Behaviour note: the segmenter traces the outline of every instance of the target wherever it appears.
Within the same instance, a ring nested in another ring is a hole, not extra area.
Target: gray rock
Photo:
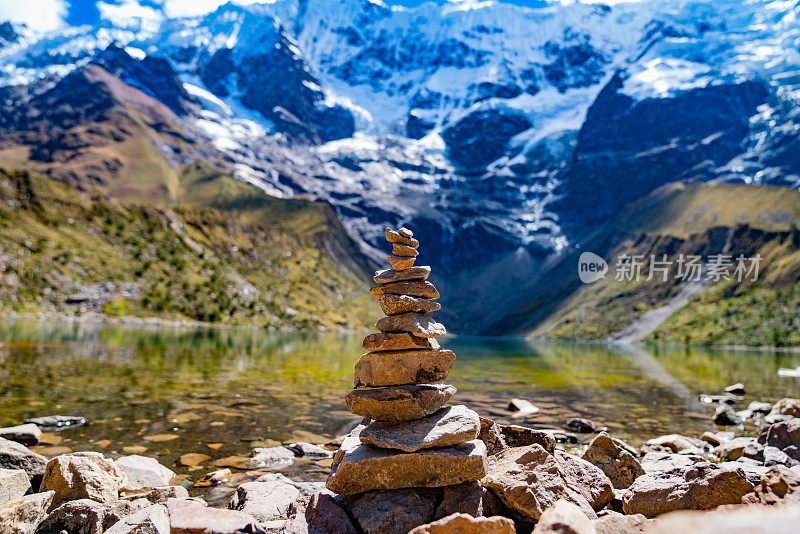
[[[16,442],[0,438],[0,468],[13,469],[21,469],[25,471],[30,479],[33,490],[38,490],[47,464],[47,458],[30,450],[23,445]]]
[[[791,503],[794,504],[800,504],[800,473],[783,466],[775,466],[767,469],[755,486],[754,491],[743,498],[743,503],[748,504],[764,504],[771,505]]]
[[[129,515],[116,523],[102,534],[170,534],[170,524],[169,515],[166,507],[162,504],[154,504]]]
[[[727,460],[736,460],[742,456],[746,447],[756,442],[755,438],[749,437],[738,437],[730,440],[730,441],[723,443],[714,449],[714,454],[715,454],[722,459]]]
[[[550,507],[542,514],[533,531],[533,534],[595,534],[595,530],[590,520],[579,507],[567,500],[559,500]]]
[[[280,532],[286,534],[358,534],[356,529],[347,513],[330,494],[323,493],[297,499],[289,508],[289,519],[283,526]]]
[[[122,456],[114,462],[127,476],[126,490],[136,490],[144,488],[152,488],[168,486],[171,479],[175,477],[175,473],[171,470],[162,465],[154,458],[136,455]]]
[[[67,428],[71,428],[84,425],[87,422],[85,418],[77,416],[69,416],[55,415],[53,416],[49,416],[27,419],[25,423],[35,424],[41,430],[46,432],[63,430]]]
[[[127,500],[133,500],[144,499],[152,504],[163,503],[170,499],[176,498],[181,499],[185,499],[189,497],[188,490],[182,486],[165,486],[153,488],[144,488],[136,490],[126,491],[121,495],[120,499]]]
[[[742,396],[746,394],[745,386],[741,383],[738,383],[727,386],[724,391],[729,394]]]
[[[72,501],[66,502],[57,507],[46,517],[37,530],[37,534],[59,534],[63,531],[73,534],[101,534],[125,517],[148,505],[145,501],[118,501],[103,503],[88,499],[79,499]]]
[[[286,447],[279,446],[273,447],[257,448],[253,449],[253,455],[247,462],[254,468],[262,468],[279,469],[292,464],[295,458],[295,453]]]
[[[593,421],[585,418],[571,418],[565,425],[565,429],[577,433],[592,433],[606,430],[606,428],[599,425]]]
[[[487,449],[487,454],[492,455],[498,453],[507,447],[501,433],[500,426],[494,421],[488,418],[480,417],[481,429],[478,437],[485,445]]]
[[[20,469],[8,469],[0,468],[0,504],[17,500],[24,496],[31,488],[30,480],[26,472]]]
[[[642,447],[642,451],[646,453],[651,452],[662,452],[700,454],[706,445],[704,441],[677,434],[669,434],[648,440]]]
[[[484,515],[483,504],[483,500],[486,490],[481,486],[479,482],[475,481],[446,487],[442,488],[442,496],[433,518],[435,520],[457,513],[462,513],[477,517]]]
[[[265,531],[252,516],[243,512],[233,510],[212,508],[206,507],[204,503],[195,499],[170,499],[165,504],[169,513],[171,534],[230,534],[235,533],[260,534]]]
[[[781,398],[772,408],[768,415],[769,416],[777,416],[800,417],[800,399],[794,398]]]
[[[41,484],[42,491],[55,490],[54,503],[79,499],[92,499],[99,502],[109,502],[117,499],[120,489],[124,487],[127,481],[126,475],[113,461],[96,452],[80,452],[55,457],[48,462]]]
[[[293,452],[298,457],[322,459],[325,458],[331,458],[333,454],[332,452],[320,446],[304,442],[297,442],[289,445],[287,448]]]
[[[261,481],[247,482],[239,485],[229,504],[229,508],[251,514],[257,521],[262,522],[287,518],[289,505],[301,496],[300,491],[293,485],[276,478],[271,478]]]
[[[33,534],[47,514],[47,511],[53,500],[54,492],[50,491],[46,492],[33,494],[11,502],[0,504],[0,525],[2,534]]]
[[[594,438],[582,456],[583,459],[596,466],[602,470],[610,480],[614,488],[628,488],[637,477],[646,473],[632,453],[630,448],[623,441],[609,437],[606,433],[602,433]]]
[[[3,438],[20,443],[26,446],[30,446],[37,445],[41,438],[42,432],[37,425],[27,424],[10,427],[0,428],[0,437]]]
[[[766,466],[783,465],[789,467],[800,465],[800,462],[790,457],[784,452],[776,447],[769,446],[765,446],[763,450],[763,461]]]
[[[480,421],[477,413],[462,405],[456,405],[443,408],[431,415],[412,421],[391,424],[372,422],[363,429],[360,434],[360,439],[362,443],[388,449],[396,449],[408,452],[415,452],[419,450],[435,447],[444,447],[467,442],[476,439],[480,432]]]
[[[653,473],[666,471],[678,467],[687,467],[699,462],[704,461],[704,457],[697,455],[654,452],[649,452],[641,459],[640,464],[646,473]]]
[[[717,408],[712,419],[714,423],[720,426],[735,426],[742,425],[744,422],[742,418],[729,406],[725,405],[719,405]]]
[[[539,412],[539,408],[533,405],[529,400],[513,398],[509,403],[508,410],[514,412],[511,417],[516,418],[525,417]]]
[[[772,409],[772,404],[766,402],[752,401],[748,406],[748,410],[755,414],[768,414]]]
[[[740,468],[744,473],[746,478],[751,484],[756,485],[759,483],[762,477],[770,468],[766,466],[758,464],[754,462],[747,461],[747,459],[740,459],[740,461],[729,461],[720,463],[719,465],[724,468],[733,469]]]
[[[800,522],[800,507],[796,506],[777,507],[757,506],[746,506],[708,512],[683,511],[670,514],[656,521],[648,534],[705,533],[736,533],[759,534],[793,534],[797,532],[797,526]]]

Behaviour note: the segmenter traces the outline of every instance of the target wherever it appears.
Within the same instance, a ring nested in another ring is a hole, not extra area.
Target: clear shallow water
[[[112,457],[140,450],[194,481],[231,457],[250,455],[251,448],[284,442],[330,438],[345,431],[357,418],[347,412],[343,398],[352,385],[352,367],[361,353],[362,333],[278,333],[253,330],[166,328],[18,321],[0,323],[0,426],[18,424],[31,417],[59,414],[84,416],[89,424],[50,435],[41,452],[55,454],[65,450],[99,450]],[[777,376],[778,368],[800,366],[799,353],[675,347],[642,347],[482,338],[448,337],[441,344],[457,353],[457,363],[448,381],[459,389],[454,401],[467,404],[486,417],[544,428],[561,427],[571,416],[587,417],[609,427],[609,431],[634,445],[660,434],[678,432],[693,435],[715,428],[709,421],[714,407],[697,402],[699,393],[719,394],[725,386],[741,380],[749,391],[739,410],[752,400],[773,401],[785,396],[800,396],[800,379]],[[328,470],[324,462],[298,462],[283,471],[304,480],[322,479]],[[512,420],[506,406],[512,397],[526,398],[542,409],[537,415]],[[177,464],[180,455],[191,452],[207,454],[211,458],[195,468]]]

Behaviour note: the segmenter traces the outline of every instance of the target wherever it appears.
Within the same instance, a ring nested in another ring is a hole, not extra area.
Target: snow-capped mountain
[[[227,4],[203,17],[159,20],[123,19],[41,35],[9,25],[0,29],[0,84],[41,92],[58,85],[63,76],[92,62],[164,104],[180,117],[187,135],[208,149],[197,157],[215,158],[238,177],[275,196],[305,196],[330,202],[351,232],[375,258],[384,225],[412,225],[429,252],[422,257],[448,272],[448,285],[460,287],[445,304],[457,329],[485,327],[480,309],[516,310],[540,264],[613,216],[627,204],[669,181],[726,180],[799,186],[800,6],[782,0],[652,0],[608,5],[552,2],[536,9],[495,2],[428,3],[414,9],[392,8],[371,0],[278,0],[249,6]],[[185,158],[171,158],[175,165],[188,163]]]

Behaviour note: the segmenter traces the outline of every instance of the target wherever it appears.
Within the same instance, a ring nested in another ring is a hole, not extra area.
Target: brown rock
[[[394,243],[393,246],[392,254],[396,256],[407,257],[417,257],[419,253],[415,248],[405,245],[397,243]]]
[[[766,445],[776,447],[782,450],[793,445],[800,448],[800,418],[796,417],[787,421],[779,422],[770,426],[767,431],[766,440]]]
[[[53,498],[54,492],[50,491],[49,492],[37,493],[24,497],[18,500],[0,504],[0,531],[4,534],[33,534],[44,519],[51,504]]]
[[[500,427],[496,422],[488,418],[480,417],[481,427],[480,433],[478,437],[486,445],[488,454],[493,455],[498,453],[507,447],[503,438]]]
[[[794,417],[800,417],[800,399],[794,398],[783,398],[774,404],[767,417],[774,416],[778,416],[782,415]]]
[[[591,521],[596,534],[630,534],[645,533],[652,523],[643,514],[625,515],[612,513]]]
[[[688,467],[694,464],[705,460],[702,456],[697,455],[657,452],[649,452],[641,459],[640,464],[646,473],[651,473],[667,471],[677,467]]]
[[[90,499],[100,502],[109,502],[117,499],[120,489],[124,487],[127,481],[127,476],[113,461],[96,452],[79,452],[55,457],[48,462],[40,487],[42,491],[55,491],[54,503],[79,499]]]
[[[665,452],[701,454],[705,443],[701,440],[692,438],[676,434],[671,434],[658,437],[647,441],[642,447],[642,452]]]
[[[535,444],[542,446],[547,452],[551,453],[555,450],[556,441],[552,433],[542,430],[534,429],[517,425],[500,425],[500,431],[504,442],[507,447],[520,447]]]
[[[429,276],[432,269],[428,266],[415,266],[402,271],[397,271],[393,269],[380,270],[375,273],[373,279],[376,283],[381,284],[403,281],[426,280]]]
[[[175,498],[166,502],[169,513],[171,534],[228,534],[236,532],[259,533],[263,532],[257,521],[250,515],[239,511],[206,507],[203,503],[193,499],[180,500]]]
[[[398,243],[406,245],[415,248],[419,248],[419,242],[411,236],[404,236],[400,234],[400,233],[389,228],[386,228],[385,233],[386,240],[391,243]]]
[[[337,503],[335,498],[329,494],[321,493],[316,493],[310,496],[299,499],[290,505],[288,514],[289,520],[277,531],[283,534],[357,534],[357,531],[344,509]]]
[[[334,466],[326,484],[327,488],[335,493],[351,494],[378,489],[396,489],[414,487],[438,487],[452,485],[482,478],[486,472],[486,448],[480,440],[469,442],[445,448],[427,449],[416,452],[399,454],[395,451],[385,451],[369,445],[360,445],[356,447],[344,449],[339,457],[334,459]]]
[[[704,462],[683,468],[676,468],[663,472],[646,474],[637,478],[622,497],[623,511],[627,514],[640,513],[648,517],[652,517],[675,510],[688,509],[708,510],[724,504],[739,504],[744,495],[751,492],[753,487],[740,469],[727,469],[711,463]]]
[[[354,390],[345,397],[346,405],[352,413],[374,420],[392,422],[414,420],[436,412],[455,394],[457,388],[447,384],[418,384],[372,389]]]
[[[628,488],[637,477],[646,473],[630,451],[629,447],[622,442],[610,437],[606,433],[602,433],[594,438],[582,456],[583,459],[600,468],[609,478],[614,488]]]
[[[365,353],[358,361],[355,366],[354,383],[356,387],[376,387],[423,383],[442,380],[447,377],[455,361],[455,354],[448,350],[403,350]]]
[[[391,254],[387,256],[387,260],[394,270],[401,271],[407,269],[413,268],[416,258],[414,257],[408,257],[398,256]]]
[[[736,460],[742,457],[744,451],[747,446],[753,444],[756,442],[755,438],[749,437],[737,437],[721,444],[714,449],[714,454],[723,459],[730,460]]]
[[[515,534],[514,522],[507,518],[498,516],[477,518],[467,514],[458,513],[446,517],[428,524],[419,526],[410,531],[409,534]]]
[[[590,520],[582,510],[572,502],[565,500],[558,500],[542,514],[533,531],[533,534],[595,534],[595,531]]]
[[[774,466],[767,471],[761,478],[760,482],[755,487],[754,492],[745,496],[742,501],[747,504],[767,504],[772,505],[787,502],[800,503],[800,474],[789,468],[782,466]]]
[[[394,315],[411,312],[424,313],[428,313],[437,311],[441,309],[441,305],[437,302],[431,300],[403,295],[386,294],[379,297],[378,302],[383,312],[387,315]]]
[[[370,491],[354,497],[350,503],[350,509],[353,516],[365,534],[384,534],[405,533],[417,526],[429,522],[434,512],[436,498],[435,491],[428,489],[403,489],[399,490],[386,490]]]
[[[409,229],[405,227],[400,227],[397,232],[400,236],[404,237],[409,238],[413,237],[413,232]]]
[[[446,330],[443,325],[433,320],[428,314],[406,313],[380,319],[376,324],[377,328],[383,332],[407,332],[420,337],[438,337],[446,334]]]
[[[461,513],[468,514],[474,517],[484,516],[483,500],[486,490],[482,487],[478,481],[470,481],[458,485],[446,486],[442,489],[442,495],[438,506],[432,519],[437,520],[456,513]]]
[[[242,511],[251,515],[260,522],[286,518],[290,504],[300,497],[300,491],[294,486],[276,477],[259,481],[247,482],[238,486],[229,504],[230,509]]]
[[[360,434],[361,443],[372,445],[386,449],[397,449],[407,452],[411,452],[434,447],[443,447],[471,441],[477,438],[480,430],[480,421],[477,413],[462,405],[456,405],[443,408],[435,413],[418,420],[390,424],[373,422],[365,427]]]
[[[170,526],[169,515],[166,507],[162,504],[154,504],[138,511],[128,516],[116,523],[109,529],[102,534],[170,534]]]
[[[439,343],[433,338],[421,338],[408,333],[374,333],[365,337],[362,344],[362,348],[369,351],[381,351],[411,349],[429,349],[436,350],[440,348]]]
[[[674,512],[658,518],[647,534],[722,533],[761,534],[794,534],[800,521],[800,507],[796,506],[775,507],[767,506],[745,506],[731,507],[727,506],[722,509],[709,512],[691,511]]]
[[[23,445],[13,441],[0,438],[0,468],[13,469],[21,469],[25,471],[30,479],[34,490],[38,490],[43,475],[48,461],[47,458],[32,451]]]
[[[523,517],[537,521],[545,510],[562,498],[579,506],[588,517],[592,518],[596,517],[594,510],[603,508],[613,497],[613,490],[610,482],[600,470],[587,462],[557,450],[553,456],[539,445],[535,444],[529,446],[507,449],[489,459],[489,468],[487,476],[483,479],[482,484],[496,494],[505,505]]]
[[[385,294],[404,295],[415,297],[419,297],[431,299],[436,299],[441,296],[435,286],[430,282],[426,281],[414,280],[416,281],[403,281],[386,283],[371,288],[370,293],[377,298]]]
[[[0,437],[6,439],[20,443],[26,446],[30,446],[37,445],[41,439],[42,433],[37,425],[30,423],[11,427],[0,428]]]
[[[102,503],[89,499],[79,499],[65,502],[49,513],[37,529],[37,534],[59,534],[66,532],[73,534],[88,534],[103,533],[124,518],[149,505],[145,500],[134,501],[115,501]]]

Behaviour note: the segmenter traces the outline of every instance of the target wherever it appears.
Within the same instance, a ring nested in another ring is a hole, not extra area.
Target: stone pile
[[[447,334],[444,327],[429,315],[440,309],[438,290],[427,279],[432,269],[426,266],[415,266],[419,244],[409,229],[387,230],[386,238],[394,248],[387,258],[392,268],[376,272],[374,280],[378,285],[370,290],[386,315],[375,324],[381,333],[370,334],[364,339],[363,347],[366,351],[355,365],[354,390],[345,397],[348,410],[369,420],[344,439],[334,457],[332,471],[327,481],[328,489],[339,494],[349,495],[375,490],[395,490],[418,487],[444,487],[484,478],[487,467],[487,448],[478,437],[481,427],[478,414],[462,405],[444,406],[456,391],[453,386],[437,382],[446,379],[455,362],[455,353],[441,348],[435,338]]]

